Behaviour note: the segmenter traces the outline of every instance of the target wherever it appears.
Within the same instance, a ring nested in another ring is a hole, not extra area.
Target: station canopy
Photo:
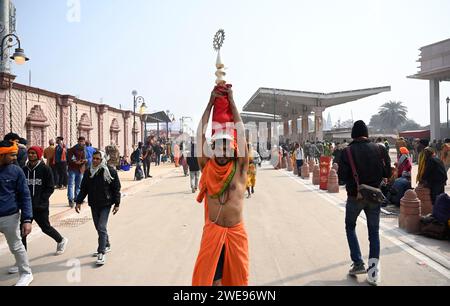
[[[385,92],[392,91],[389,85],[384,87],[380,87],[356,90],[330,93],[322,93],[302,91],[288,90],[272,88],[259,88],[243,108],[243,112],[262,113],[280,116],[284,118],[293,115],[300,115],[313,112],[317,106],[323,109],[355,101]]]

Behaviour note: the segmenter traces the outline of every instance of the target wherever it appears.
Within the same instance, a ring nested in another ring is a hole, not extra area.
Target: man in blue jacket
[[[0,232],[4,234],[10,249],[16,260],[20,275],[19,280],[15,286],[27,286],[33,281],[33,277],[29,262],[27,253],[20,237],[30,235],[32,227],[31,224],[33,216],[31,199],[25,176],[21,168],[13,164],[17,159],[18,149],[17,145],[10,142],[4,141],[0,143]],[[20,229],[20,222],[22,219],[22,229]]]

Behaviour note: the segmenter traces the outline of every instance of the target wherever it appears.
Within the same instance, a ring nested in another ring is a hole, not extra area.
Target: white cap
[[[212,141],[215,141],[220,139],[224,140],[228,140],[233,141],[234,139],[234,137],[225,131],[220,131],[213,135],[212,137]]]

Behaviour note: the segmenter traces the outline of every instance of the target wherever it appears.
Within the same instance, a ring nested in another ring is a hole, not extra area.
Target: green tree
[[[397,101],[389,101],[381,106],[379,111],[379,115],[384,126],[386,131],[394,132],[407,121],[407,115],[408,111],[406,106],[403,105],[403,102]]]
[[[378,114],[376,114],[372,116],[369,124],[369,127],[375,130],[380,131],[378,130],[383,130],[383,123],[380,115]]]
[[[423,128],[423,127],[412,119],[408,119],[399,129],[401,131],[408,131],[419,130]]]

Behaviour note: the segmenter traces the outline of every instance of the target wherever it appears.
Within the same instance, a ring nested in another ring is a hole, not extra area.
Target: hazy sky
[[[306,91],[331,92],[391,85],[392,92],[329,109],[333,121],[350,119],[352,110],[354,119],[369,120],[382,104],[390,100],[404,101],[409,110],[409,116],[423,125],[429,124],[429,85],[427,81],[413,80],[405,78],[417,72],[419,47],[450,38],[450,1],[446,0],[382,0],[328,0],[303,1],[271,0],[209,1],[183,0],[178,1],[124,0],[14,0],[17,10],[17,31],[22,41],[22,45],[31,61],[21,67],[13,67],[19,83],[28,84],[28,71],[32,70],[32,86],[67,94],[78,95],[83,99],[96,102],[101,101],[116,107],[132,108],[131,90],[136,89],[146,98],[152,111],[171,110],[177,117],[188,116],[193,117],[196,125],[206,105],[215,80],[215,53],[212,47],[212,39],[218,28],[224,28],[227,35],[223,51],[223,59],[228,69],[228,80],[234,85],[235,99],[240,109],[261,86]],[[450,95],[450,83],[441,83],[442,121],[446,121],[445,98]],[[80,6],[79,15],[75,10],[78,2]]]

